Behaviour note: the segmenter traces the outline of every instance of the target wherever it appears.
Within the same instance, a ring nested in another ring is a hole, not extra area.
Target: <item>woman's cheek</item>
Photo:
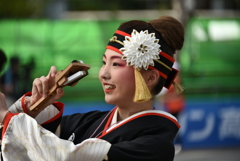
[[[131,86],[135,86],[135,82],[134,73],[128,73],[130,72],[126,73],[122,74],[122,75],[121,79],[126,83]]]

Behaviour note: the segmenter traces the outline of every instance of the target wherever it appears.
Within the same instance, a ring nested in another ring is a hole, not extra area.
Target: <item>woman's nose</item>
[[[104,80],[110,79],[111,77],[109,70],[105,67],[102,67],[100,71],[100,78]]]

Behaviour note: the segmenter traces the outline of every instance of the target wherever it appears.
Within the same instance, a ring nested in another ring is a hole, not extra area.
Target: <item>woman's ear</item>
[[[141,72],[143,76],[143,77],[145,80],[147,85],[150,86],[155,86],[158,82],[160,76],[158,70],[154,69],[150,69],[152,70],[147,70],[147,71],[145,70]]]

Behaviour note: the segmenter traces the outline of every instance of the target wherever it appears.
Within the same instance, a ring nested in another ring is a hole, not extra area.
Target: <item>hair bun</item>
[[[156,19],[150,21],[147,23],[150,23],[152,27],[160,33],[162,37],[165,42],[173,51],[175,53],[176,50],[181,50],[183,46],[184,40],[184,29],[183,25],[179,21],[172,17],[168,16],[163,16]]]

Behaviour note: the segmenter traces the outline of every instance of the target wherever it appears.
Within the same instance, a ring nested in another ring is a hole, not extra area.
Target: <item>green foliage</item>
[[[43,75],[47,75],[49,70],[52,65],[56,66],[59,70],[63,69],[73,60],[82,60],[91,66],[88,76],[80,81],[81,82],[74,87],[65,87],[66,93],[64,99],[73,100],[99,99],[103,97],[103,91],[98,79],[98,72],[102,64],[102,57],[105,51],[106,45],[121,21],[60,21],[38,20],[2,20],[0,23],[0,41],[1,47],[5,52],[9,58],[15,55],[19,56],[22,67],[26,65],[29,62],[30,58],[33,58],[35,65],[32,70],[31,78],[39,77]],[[23,71],[25,69],[20,69],[24,72],[31,72],[29,71]],[[26,81],[24,77],[23,79],[18,81]]]
[[[192,18],[188,23],[185,38],[185,42],[184,47],[181,52],[180,56],[182,76],[183,83],[186,88],[186,94],[212,94],[216,95],[223,94],[239,94],[240,89],[240,85],[239,80],[240,80],[239,69],[240,55],[238,54],[240,49],[240,19],[226,18],[217,18],[213,19],[207,18]]]

